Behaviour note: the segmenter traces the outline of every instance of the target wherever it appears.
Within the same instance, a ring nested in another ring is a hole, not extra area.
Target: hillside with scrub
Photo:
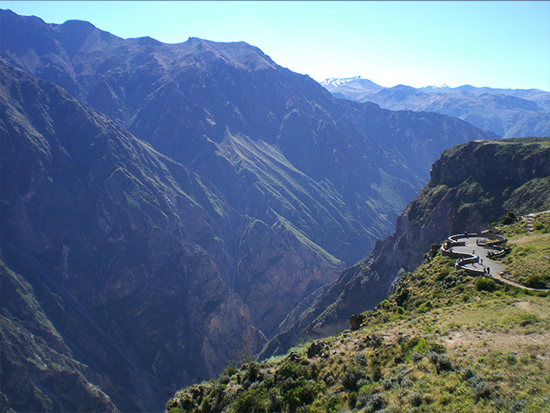
[[[550,303],[549,291],[533,291],[496,282],[492,278],[470,276],[465,271],[455,268],[454,259],[442,256],[437,243],[426,253],[424,262],[413,272],[402,274],[389,297],[372,310],[351,318],[353,328],[328,338],[305,343],[290,350],[286,355],[274,357],[261,362],[250,360],[239,365],[229,365],[217,379],[194,385],[178,392],[167,402],[166,411],[171,413],[217,411],[222,412],[338,412],[342,411],[427,412],[547,412],[550,404]],[[548,276],[550,214],[541,214],[534,219],[532,232],[527,227],[525,219],[516,219],[507,225],[496,224],[496,228],[508,238],[506,253],[501,259],[507,266],[508,275],[522,281],[524,273],[516,268],[529,268],[530,272],[525,281],[534,275],[542,279]]]

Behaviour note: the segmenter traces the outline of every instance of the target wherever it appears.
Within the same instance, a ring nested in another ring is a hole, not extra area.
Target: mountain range
[[[259,352],[267,341],[284,332],[314,302],[318,301],[345,270],[367,256],[393,229],[396,217],[428,180],[430,167],[444,149],[472,140],[492,140],[498,137],[455,118],[435,113],[384,110],[377,105],[337,99],[312,79],[279,66],[260,50],[245,43],[217,43],[194,38],[180,44],[167,45],[150,38],[121,39],[86,22],[71,21],[58,25],[0,10],[0,162],[0,233],[2,292],[0,351],[3,369],[0,390],[2,405],[15,411],[76,411],[82,406],[95,411],[161,411],[167,392],[218,373],[227,363]],[[370,306],[385,293],[394,273],[365,284],[377,290],[364,304]]]
[[[462,119],[482,129],[491,131],[502,137],[544,137],[550,135],[550,92],[534,89],[527,90],[517,89],[499,89],[484,87],[479,88],[468,85],[452,88],[447,86],[437,87],[431,86],[418,88],[402,85],[391,87],[384,87],[359,76],[350,78],[330,78],[320,83],[336,97],[362,102],[373,102],[384,108],[392,110],[409,110],[441,113]]]

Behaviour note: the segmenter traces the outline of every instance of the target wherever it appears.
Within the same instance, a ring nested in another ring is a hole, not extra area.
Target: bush
[[[478,291],[486,291],[491,292],[495,290],[496,288],[496,284],[494,280],[489,278],[481,277],[476,279],[474,283]]]
[[[409,398],[409,403],[414,407],[418,407],[422,404],[423,400],[421,395],[420,393],[415,391],[416,392],[413,392]]]
[[[369,412],[374,412],[378,410],[380,410],[386,406],[386,400],[384,395],[380,393],[376,393],[371,396],[367,401],[365,405],[365,411],[371,413]]]
[[[234,363],[232,362],[225,367],[222,373],[224,375],[231,376],[237,372],[237,369]]]
[[[299,381],[296,386],[288,390],[283,396],[283,401],[289,405],[291,411],[293,411],[298,407],[302,405],[312,403],[315,397],[315,390],[313,386],[309,384],[302,381]]]
[[[247,413],[264,412],[268,406],[268,402],[267,398],[263,395],[261,389],[246,391],[245,393],[234,402],[233,407],[234,411],[237,412]]]
[[[476,401],[483,397],[484,398],[489,398],[491,395],[491,388],[487,382],[483,380],[480,380],[473,389],[472,392],[473,396]]]
[[[434,351],[430,351],[428,354],[428,358],[436,368],[438,375],[441,371],[446,370],[452,370],[453,366],[451,360],[448,356],[439,354]]]
[[[517,220],[517,219],[516,215],[512,212],[508,212],[508,213],[500,218],[500,223],[504,225],[508,225],[511,224]]]
[[[259,369],[259,364],[255,362],[251,362],[247,367],[246,371],[245,376],[250,382],[252,382],[256,381],[258,375]]]
[[[278,375],[288,378],[289,377],[295,378],[304,377],[308,378],[307,373],[309,369],[306,367],[290,361],[283,364],[278,371]]]
[[[419,313],[424,313],[430,310],[431,304],[431,303],[427,302],[429,303],[424,303],[420,305],[416,308],[416,312]]]
[[[356,369],[349,370],[343,374],[342,381],[342,385],[348,390],[353,391],[357,391],[359,387],[358,382],[359,380],[365,378],[365,374],[361,369],[355,368]]]
[[[413,351],[411,355],[411,360],[416,363],[422,360],[423,356],[422,354],[416,351]]]
[[[546,277],[540,274],[531,274],[527,277],[526,281],[526,285],[533,288],[545,288],[546,286]]]

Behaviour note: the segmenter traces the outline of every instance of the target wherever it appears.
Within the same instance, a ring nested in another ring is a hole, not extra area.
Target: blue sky
[[[357,1],[347,2],[317,1],[293,2],[215,1],[124,2],[98,1],[89,2],[67,1],[1,1],[0,7],[24,15],[36,15],[48,23],[61,23],[70,19],[88,20],[99,28],[124,38],[148,36],[167,43],[180,43],[193,36],[221,42],[244,41],[260,48],[277,63],[296,72],[307,74],[319,82],[329,77],[348,77],[360,75],[384,86],[404,84],[416,87],[447,84],[452,87],[464,85],[530,89],[535,88],[550,91],[550,1],[428,2]]]

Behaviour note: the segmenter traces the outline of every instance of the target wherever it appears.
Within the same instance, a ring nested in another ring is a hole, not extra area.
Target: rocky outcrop
[[[397,220],[395,232],[383,242],[378,242],[369,257],[343,272],[335,283],[320,290],[310,297],[307,306],[301,306],[299,314],[293,314],[282,333],[273,338],[260,354],[262,358],[285,350],[302,339],[323,337],[347,328],[349,316],[372,308],[385,298],[400,271],[411,271],[421,263],[424,254],[433,243],[438,243],[452,234],[479,231],[496,221],[508,210],[516,212],[548,209],[550,205],[550,138],[530,139],[511,139],[488,142],[477,141],[457,146],[443,153],[432,167],[430,181],[415,200],[404,210]],[[520,193],[522,202],[517,202]]]

